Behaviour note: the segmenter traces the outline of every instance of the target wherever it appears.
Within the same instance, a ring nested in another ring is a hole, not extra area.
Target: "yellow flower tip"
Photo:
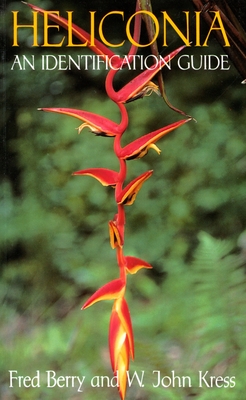
[[[161,150],[160,149],[157,145],[153,144],[150,144],[149,148],[151,148],[157,152],[159,156],[161,154]]]
[[[159,96],[161,96],[161,94],[158,86],[151,81],[143,88],[144,96],[150,96],[153,92],[155,93]]]
[[[120,385],[118,389],[119,391],[119,393],[121,400],[124,400],[126,395],[126,385],[127,385],[125,381],[122,380],[122,383]]]
[[[127,98],[126,103],[128,103],[141,98],[150,96],[153,92],[157,94],[158,96],[162,95],[160,93],[159,87],[151,81],[150,81],[139,91],[138,91],[128,99]]]
[[[96,128],[92,125],[88,123],[84,123],[82,124],[77,128],[76,128],[78,131],[78,133],[79,135],[84,128],[89,128],[91,131],[92,132],[96,134],[100,134],[101,132]]]
[[[118,390],[122,400],[123,399],[124,399],[126,394],[127,384],[127,373],[129,365],[129,359],[127,345],[124,347],[119,355],[118,360],[117,371],[118,369],[119,386]]]

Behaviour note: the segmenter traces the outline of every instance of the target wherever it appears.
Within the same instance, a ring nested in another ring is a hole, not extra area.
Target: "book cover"
[[[245,143],[246,99],[246,36],[245,32],[246,8],[244,0],[185,0],[181,2],[159,0],[115,1],[34,0],[30,3],[16,1],[2,2],[2,66],[1,215],[1,249],[0,398],[4,400],[55,399],[73,400],[114,399],[129,400],[238,399],[244,397],[246,368],[245,321],[246,291],[245,269],[246,259],[246,147]]]

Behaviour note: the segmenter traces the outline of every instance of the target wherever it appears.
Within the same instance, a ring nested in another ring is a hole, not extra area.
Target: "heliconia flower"
[[[99,181],[103,186],[110,186],[115,187],[115,186],[118,181],[118,172],[109,169],[103,168],[87,168],[89,169],[80,170],[73,173],[72,175],[88,175],[93,177]]]
[[[24,4],[28,5],[31,9],[40,13],[41,14],[48,13],[48,18],[55,22],[67,30],[71,29],[73,35],[79,39],[84,45],[90,47],[91,50],[102,57],[105,61],[106,57],[110,58],[115,55],[111,50],[98,40],[93,37],[92,39],[91,35],[73,23],[69,25],[69,21],[66,19],[60,16],[48,11],[29,3],[23,1]]]
[[[33,11],[43,14],[46,23],[47,17],[68,31],[68,46],[74,46],[72,42],[72,34],[81,41],[80,47],[88,47],[110,66],[105,85],[108,97],[115,102],[120,112],[121,120],[117,123],[103,116],[87,111],[70,108],[42,108],[38,110],[62,114],[76,118],[82,122],[78,129],[78,134],[85,128],[89,128],[95,135],[114,137],[113,150],[119,162],[119,172],[105,168],[88,168],[74,172],[73,175],[90,176],[96,179],[104,186],[110,186],[115,188],[115,200],[117,204],[117,212],[113,220],[109,220],[109,238],[111,247],[116,250],[117,263],[119,268],[119,277],[105,284],[89,297],[82,307],[83,310],[102,300],[114,300],[109,329],[109,347],[111,363],[114,375],[117,376],[117,384],[121,400],[125,399],[128,377],[129,359],[134,357],[134,341],[132,325],[129,309],[124,297],[126,289],[127,274],[136,274],[141,268],[152,269],[151,265],[140,258],[124,255],[125,205],[132,205],[143,184],[152,174],[153,170],[145,172],[123,187],[127,173],[127,160],[142,158],[152,147],[159,155],[161,150],[154,144],[166,134],[188,122],[191,118],[174,123],[149,133],[131,142],[125,146],[121,147],[122,136],[128,125],[128,114],[124,104],[149,95],[153,92],[160,94],[158,86],[152,82],[153,77],[179,53],[185,46],[180,47],[169,54],[141,73],[121,88],[117,93],[114,89],[113,81],[117,72],[131,63],[137,51],[141,28],[142,13],[138,11],[146,7],[145,1],[136,0],[136,13],[134,19],[134,25],[133,40],[128,55],[122,58],[116,54],[94,37],[94,22],[95,12],[91,13],[91,29],[90,34],[79,27],[72,22],[72,12],[67,12],[68,20],[59,16],[59,11],[46,11],[32,4],[23,2],[29,6]],[[152,31],[147,28],[149,34]]]
[[[116,279],[110,282],[109,282],[97,290],[85,303],[82,307],[82,309],[88,308],[90,306],[99,301],[104,300],[114,300],[118,298],[123,297],[125,290],[125,282],[121,279]]]
[[[80,125],[78,129],[79,134],[83,129],[87,127],[94,133],[99,136],[108,136],[113,137],[118,134],[122,134],[126,128],[128,124],[128,117],[126,111],[123,107],[119,106],[122,116],[122,120],[120,124],[118,124],[105,117],[86,111],[68,108],[39,108],[40,111],[52,112],[74,117],[85,122],[81,125]]]
[[[136,99],[141,98],[152,93],[153,91],[159,94],[158,86],[154,84],[151,80],[165,65],[181,51],[186,46],[181,46],[163,58],[160,59],[159,62],[154,65],[148,69],[144,71],[134,78],[121,89],[116,92],[113,87],[113,81],[116,71],[112,69],[109,72],[106,78],[106,90],[109,97],[114,101],[118,103],[125,103]]]
[[[129,360],[130,354],[133,359],[134,357],[134,346],[132,326],[130,316],[129,310],[126,302],[124,298],[120,298],[115,301],[112,312],[110,321],[109,336],[109,342],[110,356],[112,368],[115,375],[117,374],[118,380],[118,389],[122,400],[125,398],[126,389],[127,383],[127,372],[129,368]]]
[[[154,143],[170,132],[186,123],[191,119],[185,119],[168,125],[164,127],[147,134],[135,140],[127,145],[123,148],[116,149],[118,157],[125,160],[129,160],[143,157],[147,153],[150,148],[152,148],[156,150],[159,155],[160,153],[160,149]]]
[[[129,341],[129,346],[131,358],[134,359],[134,345],[133,332],[131,319],[129,309],[126,301],[124,297],[120,297],[114,302],[113,311],[117,312],[118,315],[122,325],[128,337]]]
[[[151,269],[152,267],[149,263],[136,257],[131,256],[127,256],[125,257],[126,265],[126,269],[128,273],[133,274],[137,273],[140,269],[144,268]]]
[[[115,221],[110,220],[108,224],[109,226],[109,232],[110,244],[113,250],[114,249],[118,247],[122,247],[123,244],[123,240],[118,228],[115,222]]]
[[[121,399],[124,400],[126,392],[127,384],[127,372],[129,369],[129,341],[127,335],[119,321],[117,314],[113,313],[111,316],[110,325],[110,329],[109,333],[110,337],[109,345],[111,357],[111,361],[112,365],[115,365],[115,369],[114,373],[117,377],[118,383],[118,389]],[[118,327],[116,326],[118,322]]]
[[[129,183],[119,194],[116,198],[116,200],[117,204],[132,205],[136,198],[137,194],[141,188],[143,183],[152,175],[153,171],[154,170],[150,170],[142,174]]]

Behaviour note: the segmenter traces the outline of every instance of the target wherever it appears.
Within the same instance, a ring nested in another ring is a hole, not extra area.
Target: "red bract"
[[[162,68],[182,50],[183,50],[185,46],[181,46],[163,58],[161,58],[159,62],[154,65],[141,73],[133,79],[117,92],[116,93],[113,87],[113,80],[115,75],[117,71],[114,69],[110,70],[107,76],[106,81],[106,90],[109,97],[114,101],[118,103],[124,103],[138,99],[151,94],[153,91],[159,94],[158,86],[154,84],[151,80]]]
[[[188,122],[191,119],[186,119],[174,123],[145,135],[135,140],[127,145],[122,149],[119,145],[116,151],[116,153],[119,159],[130,160],[136,158],[140,158],[147,154],[148,150],[152,148],[156,150],[159,155],[161,151],[155,144],[157,141],[170,132]]]
[[[99,301],[103,300],[107,300],[121,298],[123,297],[125,289],[125,282],[120,279],[116,279],[116,280],[110,282],[106,284],[96,291],[86,302],[83,306],[82,309],[84,309],[90,306]]]
[[[72,20],[67,20],[59,15],[56,15],[54,12],[45,10],[32,4],[23,1],[23,3],[29,6],[32,10],[44,15],[59,25],[67,30],[71,36],[73,35],[79,39],[83,46],[89,47],[92,51],[98,55],[105,61],[107,60],[107,56],[110,60],[112,58],[111,64],[115,69],[120,68],[126,66],[127,64],[123,59],[118,56],[116,57],[115,53],[113,52],[107,47],[93,36],[72,22]],[[135,18],[134,32],[133,37],[133,42],[138,42],[140,36],[141,22],[141,16],[139,13]],[[136,53],[137,49],[133,44],[130,49],[128,54],[129,58],[129,62],[131,62],[132,56]],[[139,5],[137,0],[136,5],[136,13],[139,9]],[[73,14],[68,14],[70,17]]]
[[[144,173],[129,183],[119,194],[116,198],[116,202],[119,204],[130,205],[132,205],[135,200],[137,194],[141,188],[143,183],[152,175],[153,171],[152,170]]]
[[[184,46],[180,47],[162,59],[152,68],[140,73],[117,92],[113,89],[113,80],[116,74],[120,72],[121,67],[125,67],[127,57],[129,63],[138,48],[132,45],[126,58],[115,57],[111,69],[108,73],[105,84],[107,95],[118,107],[121,120],[117,123],[107,118],[91,112],[69,108],[42,108],[41,110],[71,116],[84,122],[78,127],[79,134],[83,128],[87,127],[97,135],[113,137],[113,151],[119,162],[119,171],[103,168],[87,168],[74,172],[73,175],[90,176],[96,179],[104,186],[112,186],[115,190],[114,196],[117,211],[113,219],[108,222],[110,247],[115,250],[119,272],[119,277],[107,283],[96,291],[85,303],[82,310],[101,300],[114,300],[109,329],[109,346],[112,369],[118,380],[118,388],[121,399],[124,400],[126,391],[129,365],[129,359],[134,357],[134,345],[132,325],[129,310],[124,297],[127,283],[127,274],[134,274],[143,268],[148,269],[153,268],[149,263],[136,257],[124,255],[125,221],[125,205],[132,205],[143,184],[152,175],[153,170],[146,171],[125,185],[127,174],[127,160],[143,157],[151,147],[160,155],[160,150],[155,143],[168,133],[188,122],[191,119],[184,119],[144,135],[122,147],[121,140],[128,126],[128,112],[123,104],[149,94],[153,91],[158,92],[158,87],[151,81],[157,72],[182,50]],[[69,35],[73,34],[86,46],[105,60],[116,56],[112,51],[78,26],[60,16],[42,9],[31,4],[26,3],[34,10],[46,16],[64,28],[69,30]],[[133,38],[137,43],[140,35],[141,14],[136,13]],[[139,10],[138,0],[135,10]]]
[[[40,111],[52,112],[74,117],[85,122],[79,126],[78,131],[80,134],[82,130],[87,127],[95,134],[101,136],[109,136],[113,137],[124,132],[127,127],[128,123],[128,115],[124,106],[120,105],[119,104],[119,108],[121,113],[121,122],[118,124],[105,117],[87,111],[79,110],[68,108],[39,108]]]
[[[107,55],[110,59],[115,54],[107,47],[95,38],[91,37],[92,36],[75,24],[58,15],[55,14],[50,11],[45,10],[30,3],[24,2],[23,3],[29,6],[32,10],[37,12],[43,15],[48,15],[48,18],[64,28],[70,32],[81,41],[81,43],[88,47],[94,52],[99,55],[105,60]]]
[[[98,180],[103,186],[110,186],[114,187],[118,181],[118,173],[112,170],[107,169],[103,168],[89,168],[87,169],[86,169],[74,172],[73,175],[86,175],[91,176]]]
[[[125,267],[127,272],[131,274],[135,274],[139,270],[143,268],[151,269],[152,267],[149,263],[136,257],[130,256],[126,256],[128,257],[125,257],[126,262],[126,266]]]

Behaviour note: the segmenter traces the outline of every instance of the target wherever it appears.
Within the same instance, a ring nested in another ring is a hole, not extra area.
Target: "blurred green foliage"
[[[0,353],[1,396],[4,400],[53,399],[97,399],[99,394],[113,400],[116,395],[115,389],[90,387],[90,379],[96,375],[111,375],[107,345],[107,332],[111,305],[105,301],[81,313],[80,307],[93,291],[118,275],[114,251],[109,246],[107,222],[116,212],[113,189],[104,188],[90,177],[70,176],[77,169],[93,167],[119,168],[112,150],[112,139],[95,136],[86,129],[78,136],[75,129],[80,124],[75,119],[37,111],[37,107],[75,107],[98,113],[119,122],[118,108],[106,97],[104,90],[105,71],[41,71],[38,65],[35,71],[11,69],[14,54],[39,57],[49,50],[30,48],[28,36],[23,32],[19,49],[11,47],[11,10],[20,10],[26,23],[30,23],[28,13],[22,3],[10,2],[5,13],[7,56],[4,81],[6,98],[2,97],[6,114],[1,157],[2,175],[0,209],[1,280],[0,285],[1,308]],[[143,186],[133,206],[127,209],[125,253],[145,259],[153,265],[153,270],[128,277],[128,297],[136,339],[136,359],[131,365],[131,371],[145,371],[145,389],[134,384],[128,392],[127,399],[185,399],[187,395],[196,394],[199,400],[243,398],[246,350],[244,309],[246,304],[244,269],[246,242],[245,237],[246,215],[245,88],[240,83],[240,78],[232,64],[229,71],[181,71],[174,64],[171,71],[164,71],[167,94],[172,103],[196,119],[163,139],[158,144],[162,151],[160,156],[151,150],[144,159],[129,161],[129,181],[148,169],[154,169],[154,174]],[[130,124],[124,138],[125,142],[175,121],[179,118],[158,96],[153,96],[128,104]],[[9,388],[9,373],[12,368],[22,375],[34,375],[36,371],[56,370],[57,375],[86,375],[85,391],[81,394],[72,388]],[[152,388],[152,370],[160,370],[163,376],[174,370],[182,376],[189,375],[194,383],[194,388]],[[196,382],[198,370],[209,370],[213,375],[237,376],[235,389],[197,388]],[[94,8],[103,14],[116,6],[110,2],[90,2],[81,10],[76,2],[41,1],[34,3],[42,7],[65,10],[72,9],[80,14]],[[224,54],[222,50],[212,38],[208,49],[186,49],[186,54]],[[179,4],[158,4],[160,9],[169,9],[180,18]],[[63,54],[76,54],[77,50],[62,48]],[[123,71],[116,85],[130,77]],[[125,2],[126,12],[131,13],[130,2]],[[190,2],[185,2],[183,9],[192,9]],[[61,49],[52,49],[52,54],[61,54]]]

